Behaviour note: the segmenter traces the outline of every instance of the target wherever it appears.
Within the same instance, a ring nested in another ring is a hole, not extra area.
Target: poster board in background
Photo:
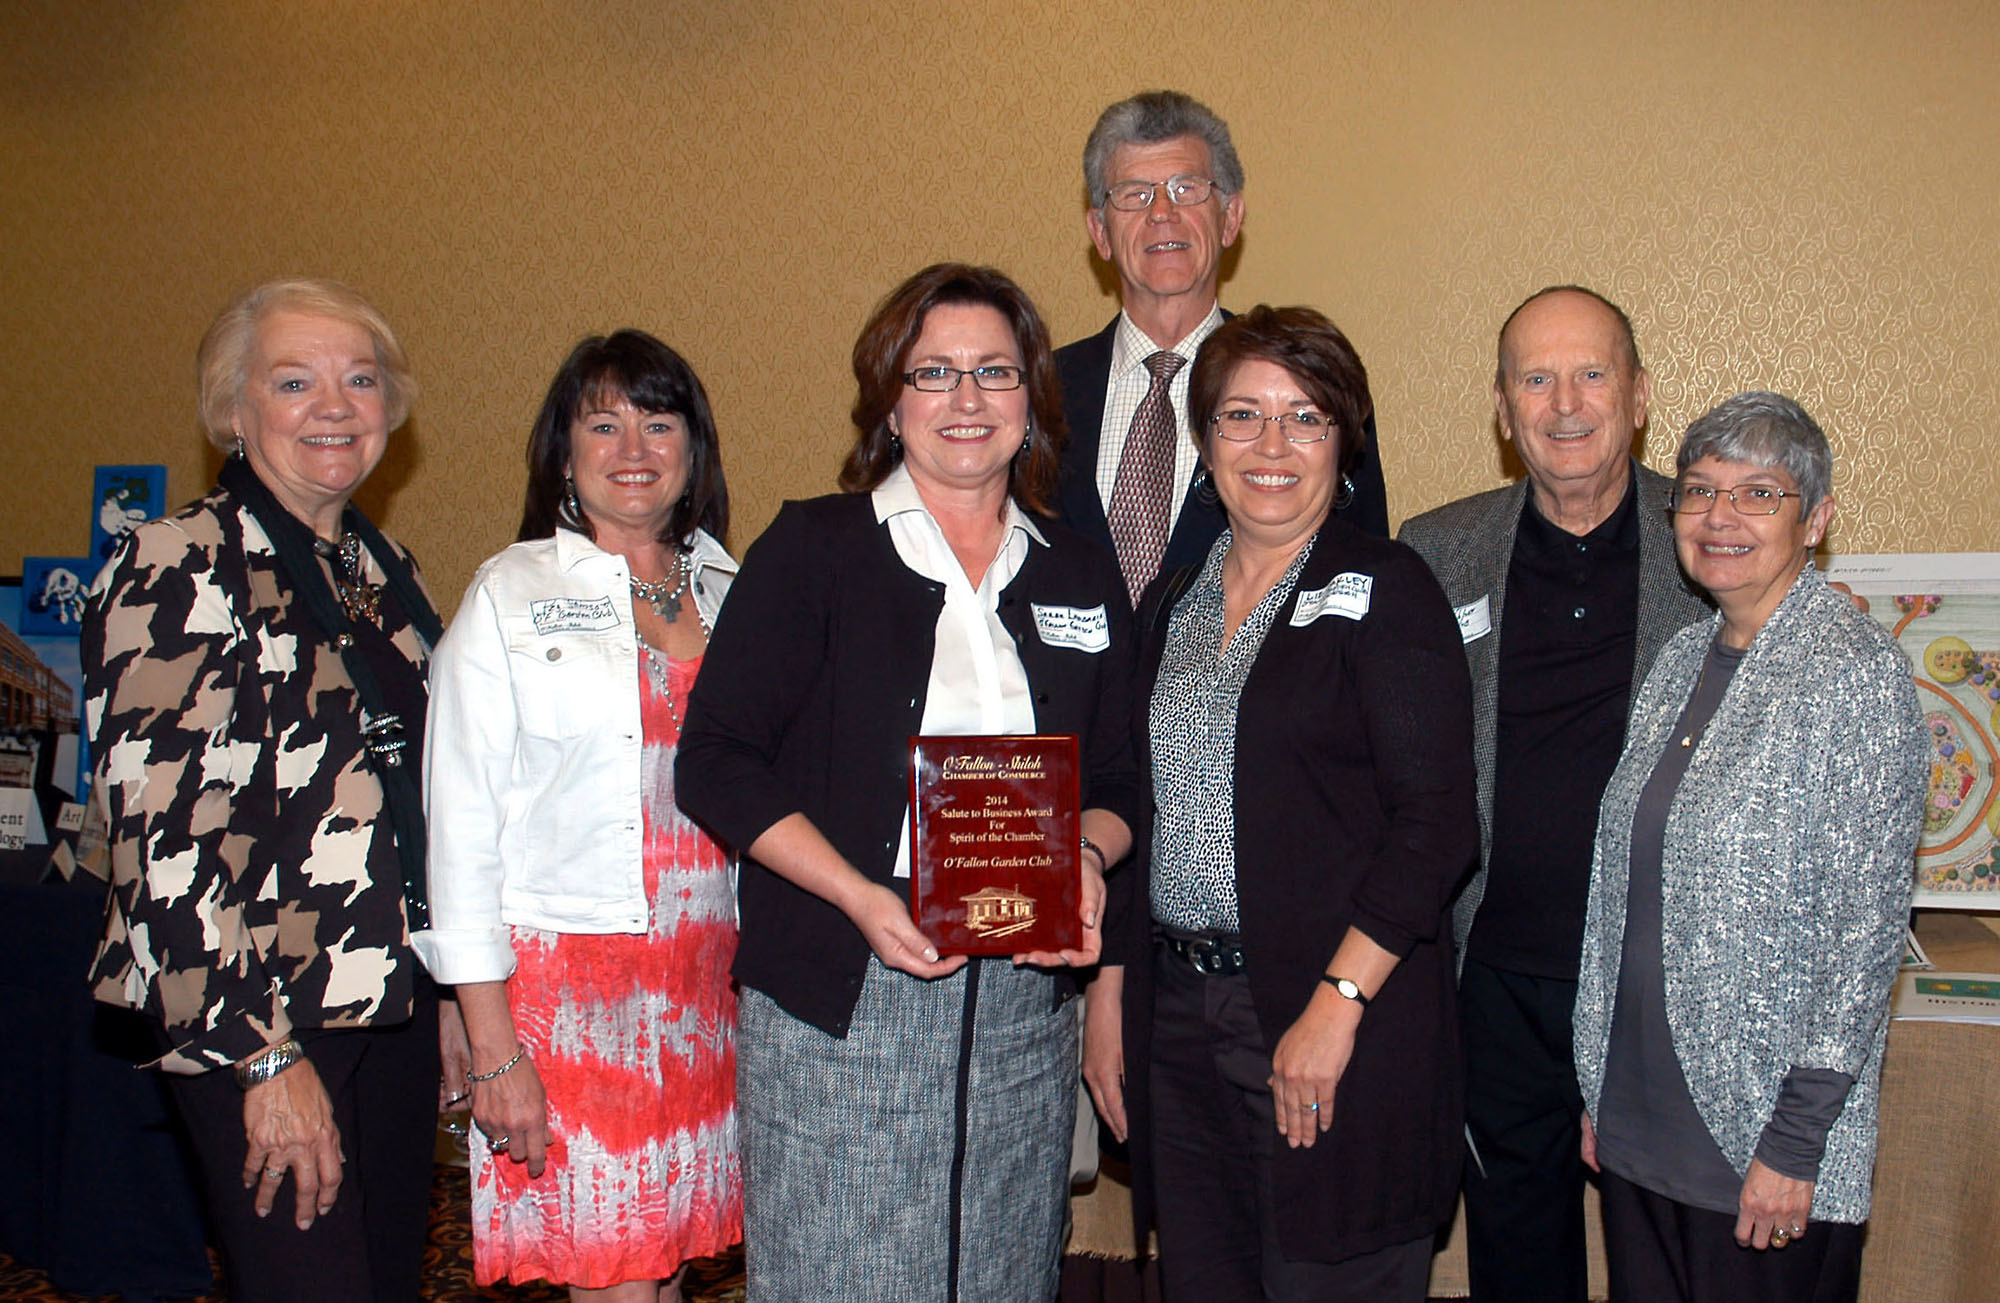
[[[2000,701],[2000,553],[1838,555],[1825,564],[1827,578],[1843,582],[1908,653],[1932,746],[1930,782],[1917,857],[1915,907],[2000,910]]]
[[[32,734],[47,734],[55,752],[49,765],[38,765],[65,801],[82,802],[87,782],[89,762],[80,728],[82,684],[77,635],[73,625],[63,634],[38,634],[22,630],[23,580],[0,576],[0,733],[21,741],[24,751]],[[34,741],[37,757],[44,741]]]
[[[91,501],[91,554],[95,561],[90,576],[106,561],[124,536],[138,525],[166,513],[166,467],[161,464],[147,465],[100,465],[95,468]]]
[[[99,566],[92,558],[23,557],[18,618],[13,627],[25,636],[75,639],[80,631],[85,599]]]

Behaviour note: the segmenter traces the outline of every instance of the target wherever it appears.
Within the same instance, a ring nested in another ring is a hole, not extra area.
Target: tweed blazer
[[[1868,1216],[1882,1059],[1928,779],[1930,746],[1907,658],[1891,637],[1808,566],[1756,636],[1697,745],[1667,819],[1662,870],[1662,936],[1668,1028],[1695,1107],[1734,1169],[1745,1173],[1787,1073],[1795,1066],[1836,1070],[1856,1080],[1828,1137],[1812,1199],[1814,1219],[1855,1224]],[[1698,679],[1720,616],[1670,639],[1636,697],[1623,756],[1606,789],[1596,842],[1575,1014],[1575,1060],[1585,1103],[1594,1116],[1600,1102],[1622,951],[1634,811]]]
[[[85,712],[94,763],[92,801],[107,824],[111,894],[102,943],[91,975],[97,999],[143,1011],[162,1025],[172,1048],[157,1064],[171,1072],[197,1074],[251,1056],[300,1027],[343,1027],[402,1021],[411,1014],[415,976],[394,827],[364,742],[358,694],[337,649],[316,633],[267,536],[241,500],[220,485],[206,498],[130,533],[93,587],[82,631]],[[392,624],[384,605],[385,631],[421,677],[430,651],[407,618]],[[383,579],[379,566],[364,553],[372,581]]]
[[[1531,482],[1524,480],[1514,485],[1462,499],[1406,521],[1397,536],[1425,558],[1459,616],[1473,688],[1473,738],[1480,831],[1480,866],[1454,904],[1453,936],[1461,960],[1486,888],[1492,833],[1492,799],[1496,748],[1499,655],[1508,576],[1515,535]],[[1641,683],[1664,642],[1676,631],[1708,615],[1713,608],[1679,570],[1666,502],[1673,482],[1634,461],[1630,464],[1638,483],[1640,534],[1639,586],[1633,684]],[[1482,622],[1489,632],[1467,634]]]

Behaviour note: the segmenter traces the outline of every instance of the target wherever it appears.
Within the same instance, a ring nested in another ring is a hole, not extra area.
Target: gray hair
[[[1225,121],[1203,104],[1180,91],[1159,90],[1140,93],[1110,106],[1100,115],[1086,142],[1083,158],[1085,180],[1091,206],[1101,210],[1107,202],[1110,179],[1106,176],[1114,151],[1126,144],[1155,144],[1190,135],[1201,140],[1208,149],[1212,179],[1218,189],[1230,195],[1242,192],[1245,177]]]
[[[1748,391],[1727,399],[1693,422],[1684,436],[1676,460],[1677,474],[1684,474],[1692,465],[1708,457],[1787,472],[1802,497],[1801,520],[1831,495],[1832,454],[1827,438],[1812,417],[1794,399],[1769,391]]]

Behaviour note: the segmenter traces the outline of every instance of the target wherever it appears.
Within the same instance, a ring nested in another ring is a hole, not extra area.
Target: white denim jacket
[[[482,564],[433,657],[424,759],[431,927],[413,934],[415,949],[436,980],[446,984],[502,980],[514,971],[511,924],[569,933],[639,933],[648,925],[642,866],[641,749],[638,654],[626,562],[573,531],[559,527],[552,538],[516,543]],[[694,601],[711,626],[738,567],[715,539],[698,529],[691,537]]]

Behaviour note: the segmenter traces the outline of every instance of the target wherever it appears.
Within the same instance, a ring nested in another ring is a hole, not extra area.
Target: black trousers
[[[1605,1171],[1601,1181],[1611,1303],[1853,1303],[1857,1299],[1865,1225],[1812,1222],[1803,1236],[1782,1249],[1755,1250],[1739,1247],[1734,1238],[1735,1216],[1681,1204]]]
[[[345,1168],[334,1207],[302,1232],[295,1226],[295,1190],[289,1172],[268,1217],[259,1220],[240,1176],[247,1156],[243,1095],[228,1069],[166,1079],[199,1161],[206,1206],[222,1255],[230,1303],[407,1303],[420,1297],[431,1190],[440,1067],[435,987],[422,980],[414,1018],[392,1026],[307,1032],[300,1038],[331,1099]]]
[[[1464,1178],[1469,1282],[1474,1303],[1583,1303],[1588,1293],[1583,1201],[1586,1173],[1580,1154],[1582,1102],[1574,1070],[1572,1024],[1576,982],[1508,973],[1467,960],[1460,975],[1459,1000],[1467,1076],[1467,1128],[1472,1150]]]
[[[1278,1141],[1269,1078],[1272,1069],[1245,976],[1203,976],[1161,944],[1155,947],[1155,1019],[1149,1075],[1155,1197],[1163,1303],[1421,1303],[1426,1294],[1433,1244],[1430,1236],[1333,1263],[1288,1259],[1280,1247],[1271,1181],[1272,1158]]]

